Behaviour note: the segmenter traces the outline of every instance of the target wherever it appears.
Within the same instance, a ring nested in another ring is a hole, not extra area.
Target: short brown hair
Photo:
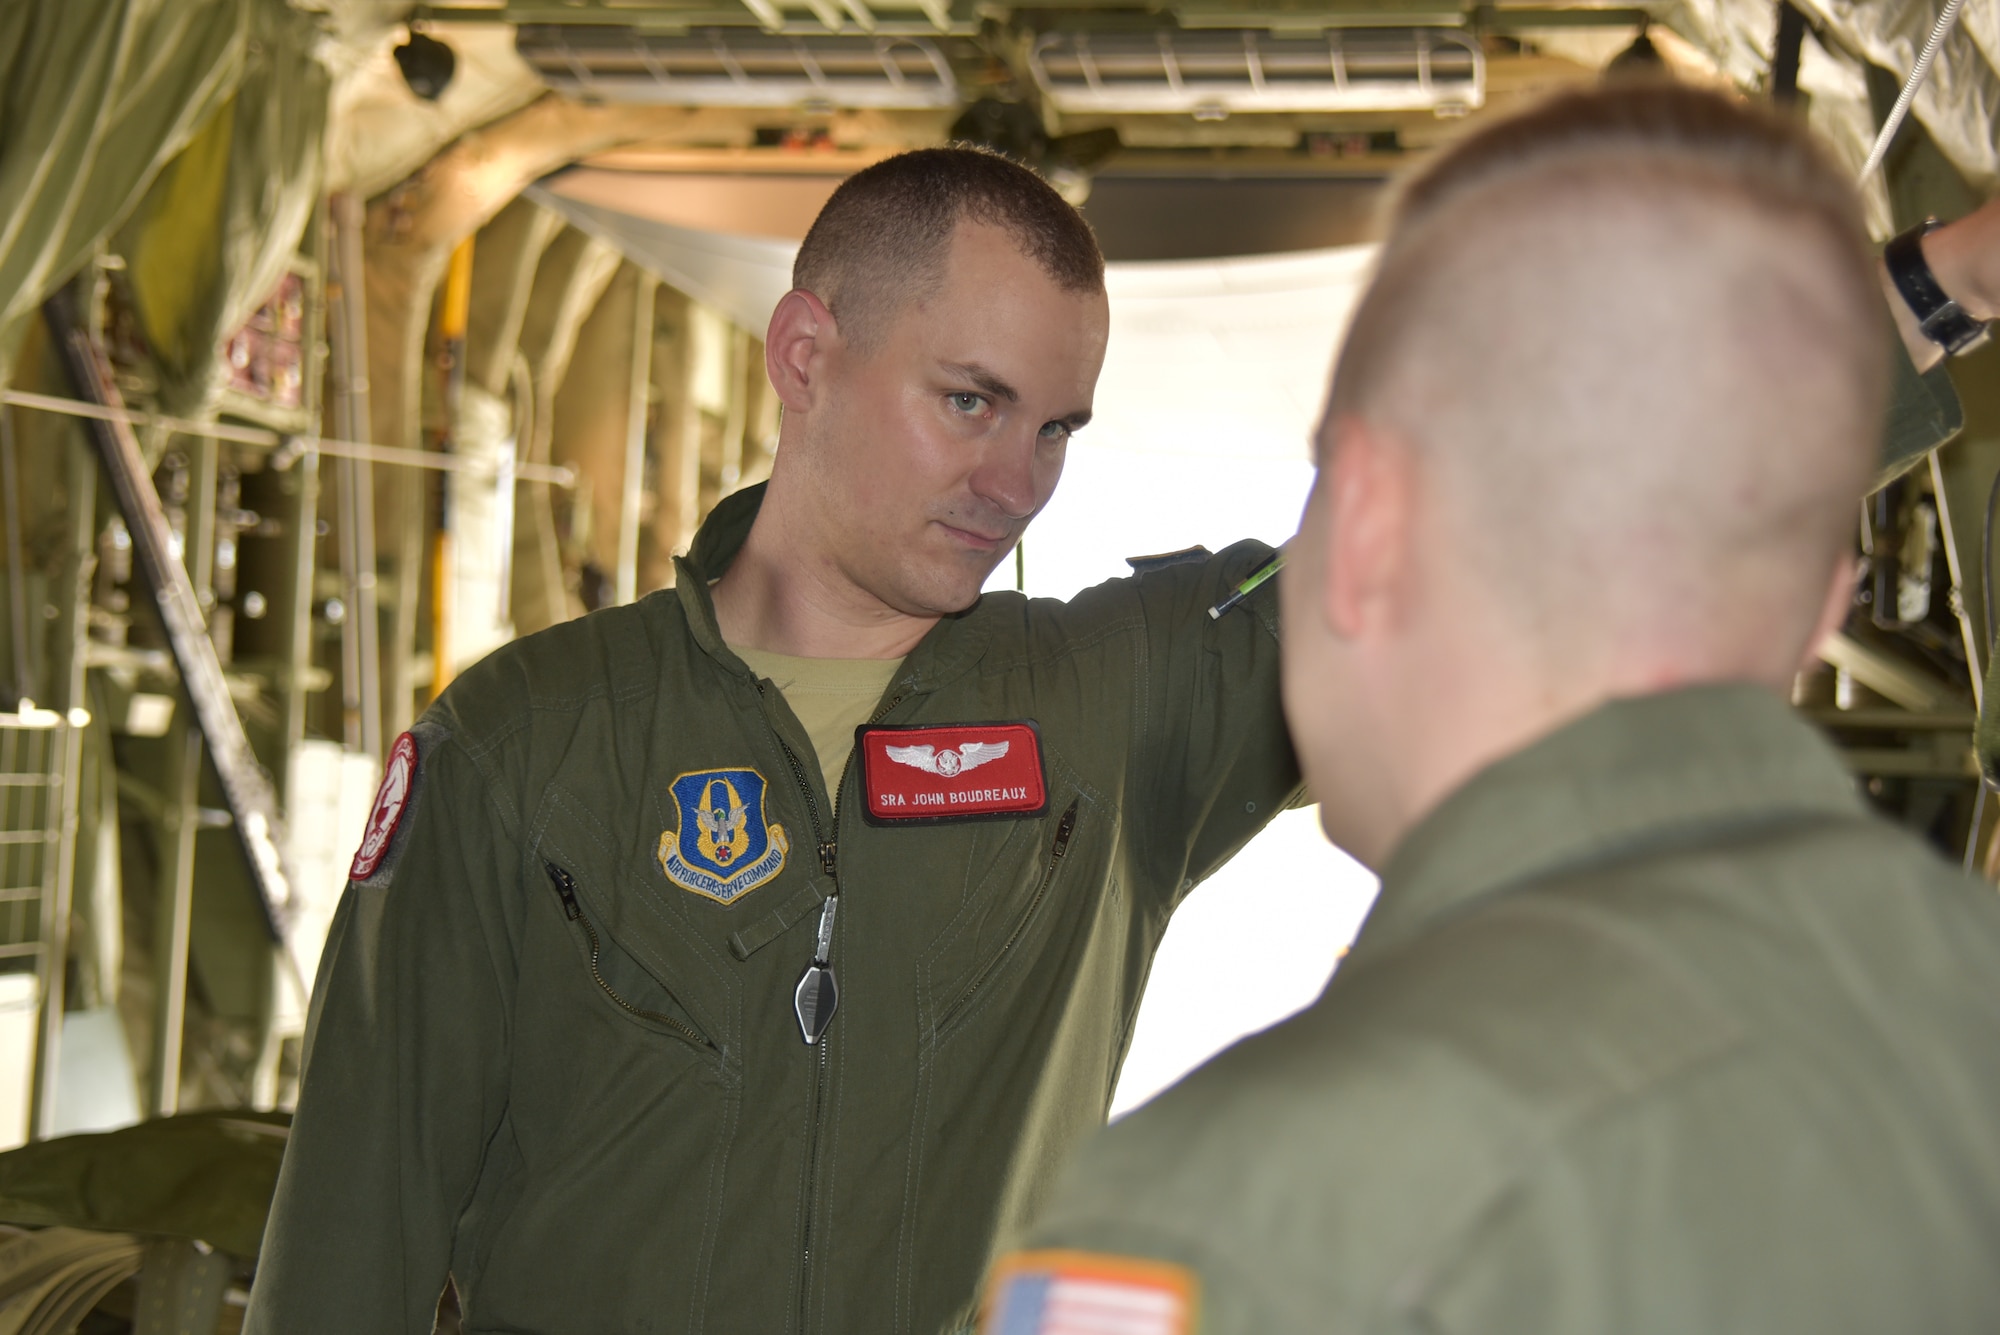
[[[1336,371],[1324,441],[1341,440],[1343,421],[1381,430],[1419,453],[1467,578],[1484,582],[1548,667],[1670,642],[1701,671],[1765,655],[1756,673],[1790,670],[1819,614],[1877,446],[1888,365],[1884,301],[1864,244],[1851,185],[1797,125],[1716,93],[1660,83],[1567,94],[1469,135],[1405,188],[1374,281],[1352,320]]]
[[[1088,222],[1041,178],[1027,168],[982,148],[955,145],[901,153],[854,174],[834,192],[806,235],[794,263],[793,285],[818,295],[840,323],[845,339],[865,349],[880,331],[885,317],[941,283],[950,242],[961,219],[999,226],[1065,291],[1099,291],[1104,285],[1104,260]]]
[[[1405,184],[1396,198],[1394,221],[1398,231],[1419,223],[1453,199],[1495,179],[1581,158],[1603,156],[1684,159],[1727,181],[1750,202],[1811,219],[1835,240],[1858,250],[1864,239],[1858,199],[1851,183],[1796,121],[1751,102],[1661,79],[1567,92],[1482,129],[1442,154]]]
[[[1484,127],[1444,152],[1403,183],[1394,197],[1383,269],[1402,244],[1455,203],[1483,189],[1543,173],[1588,172],[1609,167],[1681,169],[1764,213],[1804,225],[1845,260],[1840,273],[1857,308],[1872,309],[1880,296],[1865,252],[1866,235],[1853,185],[1799,124],[1770,110],[1714,92],[1659,79],[1561,93],[1524,112]],[[1387,341],[1349,339],[1336,376],[1332,405],[1337,412],[1354,409],[1373,385],[1376,357]]]

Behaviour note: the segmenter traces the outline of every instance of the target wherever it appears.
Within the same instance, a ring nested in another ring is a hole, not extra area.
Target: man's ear
[[[1410,449],[1362,420],[1349,417],[1333,424],[1328,457],[1328,535],[1323,587],[1328,624],[1341,638],[1352,639],[1394,624],[1400,618],[1413,573],[1415,461]]]
[[[838,345],[838,328],[830,311],[816,295],[803,289],[793,289],[779,301],[768,327],[765,351],[767,374],[783,407],[794,412],[808,411],[814,406],[821,380],[820,369],[825,354]]]
[[[1851,552],[1842,552],[1828,587],[1819,617],[1798,668],[1799,672],[1810,670],[1815,664],[1819,650],[1826,640],[1843,625],[1853,605],[1858,574],[1857,557]]]

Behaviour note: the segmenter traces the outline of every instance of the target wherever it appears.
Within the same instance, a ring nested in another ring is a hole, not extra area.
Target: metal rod
[[[156,1118],[177,1112],[184,1041],[186,995],[192,920],[194,863],[198,830],[197,799],[201,771],[202,741],[200,729],[178,718],[174,727],[179,751],[167,812],[168,853],[159,870],[153,939],[153,961],[156,982],[152,1082],[148,1113]]]
[[[1975,870],[1976,856],[1980,841],[1981,827],[1988,798],[1988,786],[1982,777],[1977,784],[1978,791],[1962,863],[1963,871],[1971,875]]]
[[[372,460],[349,456],[338,459],[336,472],[341,561],[347,605],[343,626],[343,712],[349,690],[358,725],[353,740],[362,753],[378,760],[383,756],[374,495]],[[341,280],[334,344],[336,429],[349,439],[359,438],[370,419],[362,233],[366,214],[359,199],[345,193],[331,200],[334,267]],[[352,686],[347,685],[348,654],[353,656]]]
[[[201,827],[199,804],[203,733],[191,710],[177,710],[175,724],[169,735],[169,772],[163,812],[168,853],[158,867],[152,962],[156,981],[153,1084],[150,1114],[165,1117],[177,1112],[185,1034],[186,997],[191,941],[197,835]],[[215,560],[215,516],[219,463],[218,442],[196,438],[190,450],[188,489],[181,563],[198,605],[211,603]],[[137,527],[128,516],[136,551],[140,550]],[[192,698],[192,683],[183,677],[183,692]]]
[[[356,536],[359,495],[351,474],[358,462],[338,459],[335,463],[335,503],[338,536],[337,547],[343,595],[343,615],[340,620],[342,732],[344,745],[350,750],[362,750],[361,659],[359,641],[360,603],[360,574],[364,558]],[[365,393],[365,378],[358,378],[349,356],[354,315],[341,227],[341,198],[335,198],[329,206],[334,232],[328,300],[330,407],[338,433],[354,435],[356,389]]]
[[[306,736],[309,687],[305,683],[312,667],[314,628],[313,607],[320,500],[320,471],[317,459],[308,453],[300,472],[298,492],[293,501],[292,562],[286,679],[276,683],[284,695],[286,720],[284,742],[287,755]],[[290,810],[293,794],[286,792],[285,807]],[[289,786],[289,772],[282,780]]]
[[[199,421],[94,404],[85,401],[10,389],[0,390],[0,402],[84,419],[120,423],[136,427],[159,428],[193,437],[227,441],[278,450],[273,466],[285,469],[307,450],[327,456],[439,471],[493,474],[501,471],[490,463],[431,452],[314,435],[288,436],[268,429]],[[574,471],[565,467],[519,463],[514,470],[515,479],[572,488],[575,484]]]
[[[1851,710],[1828,708],[1813,708],[1800,711],[1812,722],[1823,727],[1880,731],[1973,732],[1978,717],[1971,711],[1920,713],[1888,708],[1863,708]]]
[[[1916,94],[1926,77],[1938,51],[1954,23],[1963,4],[1963,0],[1947,0],[1898,97],[1887,117],[1858,175],[1857,181],[1864,181],[1881,166],[1890,145],[1908,112]]]
[[[456,245],[449,259],[440,305],[440,391],[446,428],[437,441],[439,454],[457,458],[457,441],[462,428],[466,345],[475,239],[470,233]],[[454,675],[454,643],[458,617],[456,606],[457,562],[455,547],[455,509],[450,478],[439,479],[432,547],[432,698],[441,694]]]
[[[10,626],[15,697],[30,698],[39,693],[31,678],[26,601],[27,597],[19,497],[17,455],[10,414],[0,406],[0,503],[4,504]]]
[[[613,599],[623,605],[637,599],[637,574],[645,458],[657,279],[641,270],[635,279],[633,342],[629,368],[627,437],[620,501],[620,517]]]

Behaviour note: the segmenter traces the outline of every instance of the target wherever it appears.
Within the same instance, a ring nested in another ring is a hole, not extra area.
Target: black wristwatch
[[[1922,333],[1942,348],[1947,356],[1954,356],[1978,346],[1988,335],[1988,325],[1969,316],[1940,286],[1924,256],[1921,244],[1922,237],[1942,224],[1934,216],[1894,237],[1884,249],[1883,259],[1896,288],[1919,323]]]

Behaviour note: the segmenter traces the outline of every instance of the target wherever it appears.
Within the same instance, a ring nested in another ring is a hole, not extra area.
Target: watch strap
[[[1919,323],[1923,335],[1943,348],[1947,355],[1958,355],[1984,340],[1988,326],[1968,315],[1941,287],[1924,256],[1921,243],[1923,236],[1940,225],[1934,216],[1894,237],[1884,249],[1883,259],[1896,288]]]

